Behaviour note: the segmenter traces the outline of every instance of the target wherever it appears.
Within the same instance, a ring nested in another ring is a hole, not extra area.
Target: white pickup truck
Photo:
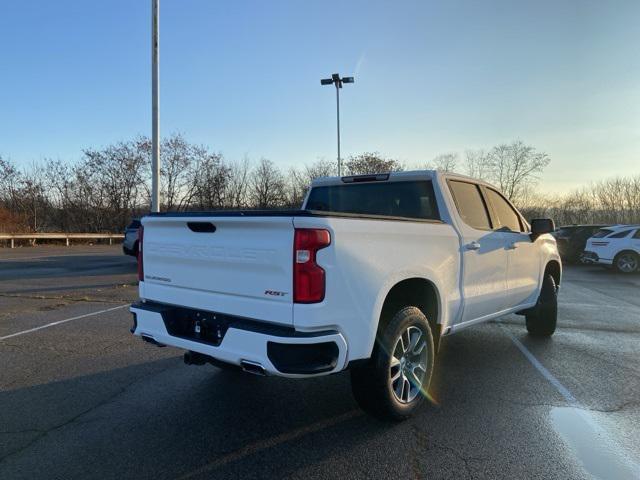
[[[440,339],[463,328],[514,312],[526,315],[526,326],[531,335],[549,336],[555,331],[561,264],[549,219],[532,220],[531,226],[494,186],[467,177],[431,171],[408,172],[318,179],[314,181],[301,210],[150,214],[143,218],[140,232],[138,272],[140,301],[130,307],[134,317],[132,332],[151,343],[185,349],[185,363],[238,367],[252,373],[290,377],[308,377],[350,370],[354,395],[364,410],[383,418],[400,419],[410,416],[427,392]]]

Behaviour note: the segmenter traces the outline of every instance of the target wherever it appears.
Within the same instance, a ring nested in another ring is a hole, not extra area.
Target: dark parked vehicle
[[[126,228],[124,233],[125,237],[122,246],[124,254],[128,255],[137,256],[138,254],[138,233],[141,223],[139,219],[134,219]]]
[[[559,252],[563,261],[572,262],[579,262],[585,247],[587,239],[589,238],[602,228],[608,225],[569,225],[560,227],[552,234],[556,239]]]

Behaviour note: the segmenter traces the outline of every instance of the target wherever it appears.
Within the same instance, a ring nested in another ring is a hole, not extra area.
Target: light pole
[[[337,150],[338,172],[338,176],[341,176],[341,165],[340,142],[340,118],[339,95],[339,91],[342,87],[343,83],[354,83],[354,77],[340,77],[339,73],[334,73],[331,78],[321,79],[321,85],[335,85],[336,91],[337,120]]]
[[[159,0],[152,0],[152,93],[152,184],[151,207],[151,212],[160,212],[159,174],[160,172],[159,143],[159,57]]]

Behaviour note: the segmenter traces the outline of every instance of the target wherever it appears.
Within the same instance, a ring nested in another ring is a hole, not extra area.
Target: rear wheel
[[[626,274],[637,272],[640,265],[640,259],[638,255],[634,252],[620,252],[614,259],[613,263],[614,267],[618,272]]]
[[[410,416],[422,402],[429,386],[434,364],[434,346],[433,337],[429,323],[423,313],[417,307],[406,307],[398,311],[387,325],[380,332],[371,358],[365,365],[351,369],[352,390],[359,405],[367,412],[379,418],[389,420],[402,420]]]
[[[530,335],[550,337],[555,332],[557,321],[557,289],[555,281],[552,275],[546,273],[543,282],[541,292],[536,305],[526,315],[526,328]]]

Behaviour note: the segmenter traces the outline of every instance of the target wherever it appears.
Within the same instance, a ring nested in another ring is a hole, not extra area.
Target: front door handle
[[[472,241],[465,246],[467,250],[476,250],[480,249],[481,246],[480,246],[479,242],[475,241]]]
[[[512,250],[517,248],[518,246],[516,242],[514,242],[510,244],[507,247],[507,249]]]

